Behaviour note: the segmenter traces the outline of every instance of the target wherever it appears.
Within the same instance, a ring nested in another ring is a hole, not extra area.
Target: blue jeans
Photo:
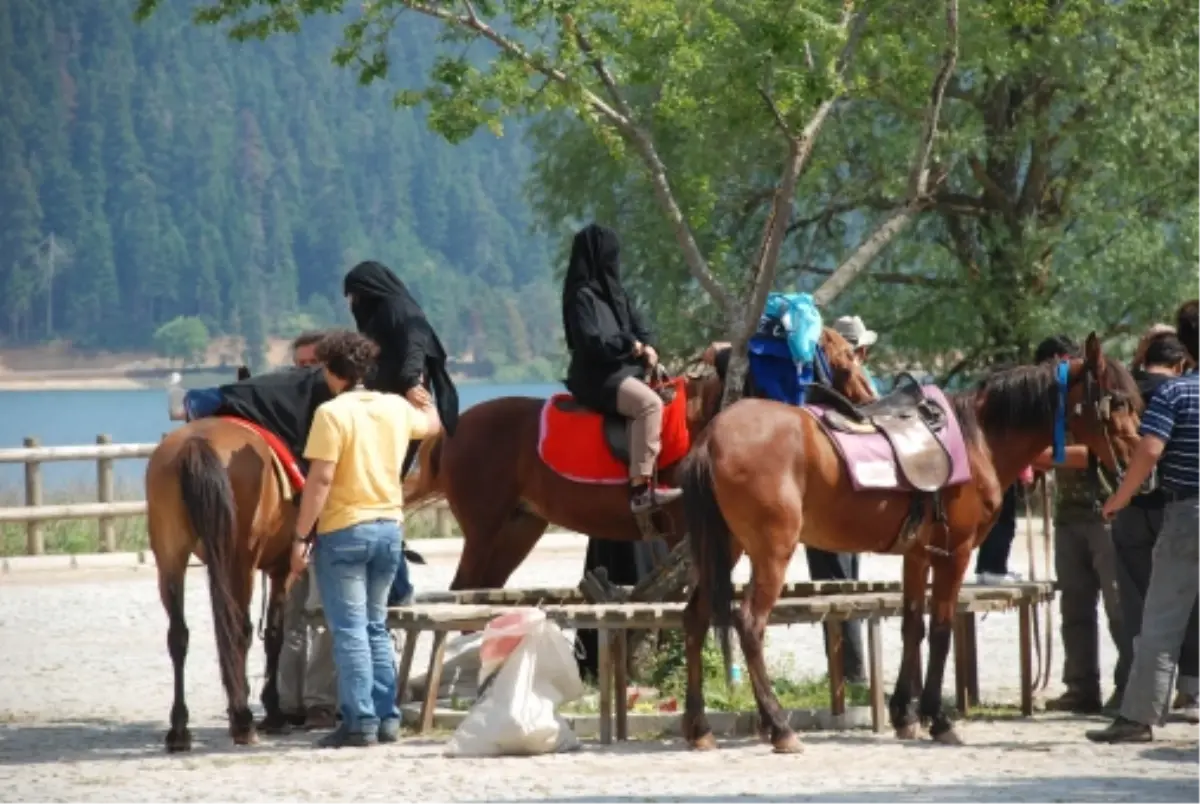
[[[223,398],[218,387],[195,389],[187,391],[184,395],[184,407],[189,421],[210,416],[214,414],[223,402]]]
[[[375,735],[382,721],[399,719],[399,711],[395,703],[397,681],[393,644],[386,626],[387,597],[401,560],[401,529],[398,521],[377,520],[320,535],[316,538],[313,556],[316,577],[327,625],[333,638],[333,652],[337,675],[338,697],[344,728],[351,732]]]
[[[413,586],[410,580],[407,563],[402,551],[399,562],[389,593],[388,600],[388,606],[400,605],[404,599],[413,592]]]

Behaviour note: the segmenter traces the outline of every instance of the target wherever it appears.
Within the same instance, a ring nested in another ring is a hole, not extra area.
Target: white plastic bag
[[[584,691],[570,642],[556,624],[547,620],[543,612],[533,608],[519,608],[493,620],[485,630],[480,651],[480,697],[455,732],[445,749],[448,756],[534,755],[575,750],[581,745],[570,727],[556,712],[557,706],[580,698]]]

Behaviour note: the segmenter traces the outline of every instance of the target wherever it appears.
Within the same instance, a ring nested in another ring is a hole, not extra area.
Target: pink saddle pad
[[[885,436],[877,432],[860,434],[843,432],[830,428],[824,419],[825,406],[813,404],[803,406],[810,413],[833,442],[846,467],[855,490],[913,491],[898,465],[891,444]],[[947,487],[963,484],[972,479],[965,442],[959,423],[945,394],[937,386],[923,385],[922,391],[926,398],[941,406],[946,413],[946,425],[935,435],[947,451],[952,465]]]

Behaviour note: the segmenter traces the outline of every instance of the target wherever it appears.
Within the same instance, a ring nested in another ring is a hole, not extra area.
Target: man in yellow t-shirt
[[[307,567],[310,534],[316,525],[312,557],[326,621],[333,638],[341,725],[317,743],[321,747],[366,746],[376,742],[393,742],[398,738],[400,721],[396,703],[396,673],[392,643],[386,628],[387,596],[402,559],[402,493],[400,469],[410,440],[427,437],[441,428],[437,413],[426,397],[420,410],[402,396],[365,390],[361,383],[378,355],[378,345],[356,332],[340,331],[327,335],[316,347],[334,398],[318,407],[303,455],[311,464],[297,519],[291,570],[298,575]]]

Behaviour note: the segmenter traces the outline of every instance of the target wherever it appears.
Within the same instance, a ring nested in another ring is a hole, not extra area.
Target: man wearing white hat
[[[867,375],[877,396],[880,390],[865,364],[870,347],[875,344],[878,339],[878,333],[867,328],[860,316],[842,316],[834,322],[833,327],[841,336],[847,340],[854,349],[854,353],[856,360]]]

